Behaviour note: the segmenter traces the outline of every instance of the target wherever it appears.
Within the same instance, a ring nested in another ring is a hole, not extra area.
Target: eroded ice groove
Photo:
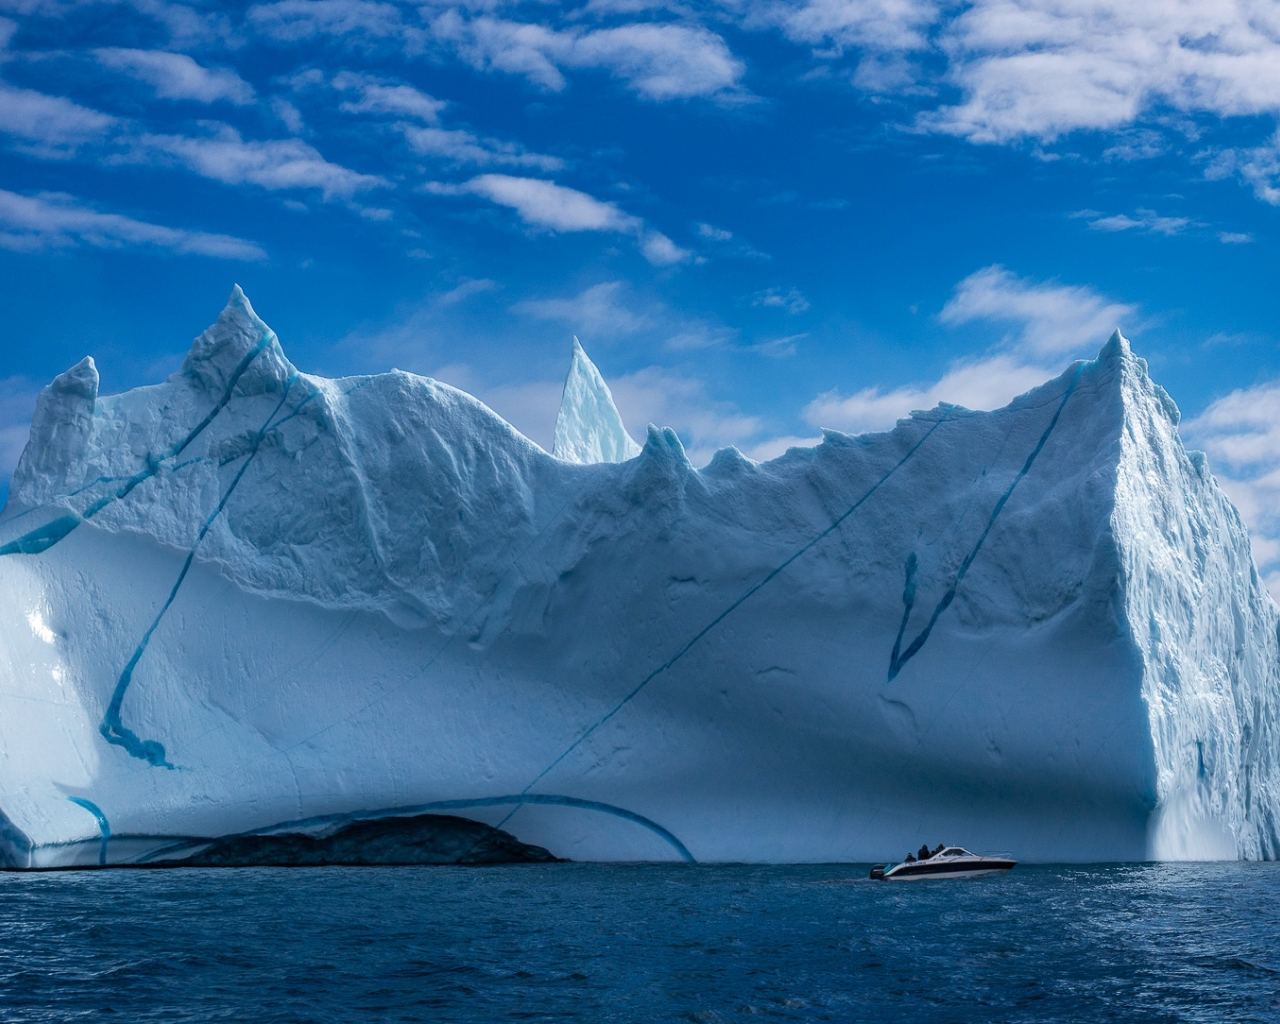
[[[173,603],[189,571],[200,544],[221,513],[257,454],[273,420],[285,403],[297,377],[296,372],[289,377],[282,396],[257,433],[244,461],[213,511],[202,526],[190,550],[165,602],[144,634],[118,679],[99,729],[107,742],[121,747],[133,757],[146,761],[154,767],[175,768],[167,760],[164,746],[156,740],[144,740],[122,723],[121,716],[123,701],[131,682],[133,673],[146,650],[152,636]]]
[[[1020,482],[1026,477],[1054,429],[1066,405],[1073,393],[1086,364],[1081,363],[1072,377],[1053,416],[1020,470],[995,504],[984,529],[958,569],[954,580],[935,607],[926,625],[905,650],[900,652],[901,644],[915,600],[918,562],[914,551],[909,555],[905,568],[906,579],[903,592],[904,614],[892,651],[886,682],[891,682],[899,673],[904,665],[923,648],[939,618],[953,602],[959,587],[986,540],[1000,514]]]
[[[101,842],[99,856],[99,866],[106,866],[108,846],[111,835],[110,824],[104,812],[93,802],[84,798],[73,796],[66,798],[72,803],[88,811],[96,820],[101,836]]]
[[[526,794],[595,732],[613,718],[654,680],[681,660],[695,645],[729,617],[735,611],[803,556],[834,532],[860,508],[903,466],[950,416],[950,409],[938,419],[900,459],[825,529],[751,587],[700,630],[682,647],[666,661],[649,673],[638,685],[584,731],[525,787],[522,793]],[[517,805],[498,825],[505,824],[519,810]]]
[[[72,512],[34,529],[12,541],[0,546],[0,556],[16,554],[40,554],[61,541],[80,525],[114,503],[125,498],[138,486],[158,474],[166,461],[176,458],[197,439],[228,405],[240,380],[253,362],[276,338],[275,333],[267,329],[255,347],[245,354],[229,376],[222,393],[212,408],[185,436],[162,455],[147,455],[144,469],[128,477],[100,477],[94,484],[124,480],[124,485],[114,492],[100,497],[78,513]],[[81,493],[88,488],[80,488],[67,497]],[[185,466],[197,460],[190,460]]]

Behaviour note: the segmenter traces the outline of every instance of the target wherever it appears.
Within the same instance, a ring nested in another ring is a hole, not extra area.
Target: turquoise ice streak
[[[1062,413],[1074,391],[1086,363],[1081,363],[1077,368],[1054,414],[1020,470],[995,504],[984,529],[961,563],[954,580],[935,607],[927,623],[905,650],[901,650],[902,641],[914,604],[916,595],[918,560],[914,552],[909,555],[905,566],[906,578],[903,595],[904,611],[902,621],[891,654],[887,681],[892,682],[904,665],[923,648],[939,618],[952,603],[966,574],[982,548],[996,521],[1020,482],[1027,476],[1056,426]]]
[[[101,843],[99,855],[99,866],[105,866],[108,845],[111,834],[110,824],[104,812],[93,802],[83,798],[72,796],[67,799],[72,803],[86,810],[95,817],[101,836]]]
[[[155,740],[144,740],[122,723],[121,716],[123,702],[136,668],[146,650],[152,636],[176,598],[192,564],[200,544],[223,510],[256,456],[276,416],[284,405],[297,377],[296,372],[290,378],[279,401],[256,434],[247,456],[225,491],[219,503],[203,524],[190,550],[166,600],[139,642],[119,678],[99,728],[101,735],[110,743],[121,747],[133,757],[146,761],[156,767],[174,768],[167,760],[164,746]]]

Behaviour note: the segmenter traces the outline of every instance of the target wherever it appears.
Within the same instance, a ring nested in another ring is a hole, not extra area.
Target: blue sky
[[[1280,8],[1274,2],[991,0],[708,0],[704,3],[313,0],[186,4],[159,0],[0,0],[0,479],[17,462],[35,394],[54,374],[93,353],[109,392],[163,379],[239,282],[302,370],[335,375],[405,368],[467,388],[540,443],[548,444],[573,333],[606,374],[634,435],[649,421],[676,427],[697,463],[725,443],[763,459],[828,428],[872,430],[939,399],[990,409],[1097,349],[1119,325],[1184,410],[1184,438],[1201,448],[1253,527],[1256,555],[1280,583],[1280,290],[1275,283],[1280,224]]]

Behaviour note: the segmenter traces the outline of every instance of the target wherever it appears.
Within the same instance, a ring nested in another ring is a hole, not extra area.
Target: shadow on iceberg
[[[416,816],[354,821],[326,834],[289,833],[268,835],[243,835],[186,843],[179,849],[168,849],[139,867],[237,867],[266,866],[281,867],[405,865],[472,865],[553,862],[559,860],[543,848],[523,843],[509,833],[479,822],[450,815],[425,814]]]

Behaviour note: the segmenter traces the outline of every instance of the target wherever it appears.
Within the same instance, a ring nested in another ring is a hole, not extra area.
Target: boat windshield
[[[973,856],[968,851],[962,848],[949,848],[943,851],[942,856],[946,857],[963,856]]]

